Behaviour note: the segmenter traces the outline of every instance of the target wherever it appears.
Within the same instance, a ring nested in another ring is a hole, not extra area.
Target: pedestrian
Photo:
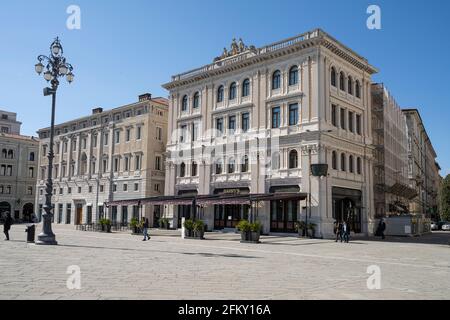
[[[334,223],[333,229],[335,236],[335,242],[337,242],[339,237],[340,237],[340,224],[336,219]]]
[[[342,231],[344,240],[347,244],[349,242],[350,228],[349,224],[346,224],[348,223],[344,221],[343,224]],[[342,240],[341,241],[342,243]]]
[[[384,241],[385,238],[385,234],[384,233],[386,228],[386,224],[384,218],[381,218],[379,224],[378,229],[379,233]]]
[[[150,236],[148,234],[149,222],[148,218],[145,218],[145,222],[143,224],[143,231],[144,237],[143,241],[149,240],[150,238]]]
[[[9,231],[13,222],[12,217],[11,219],[11,214],[8,212],[6,212],[6,218],[4,222],[4,233],[6,236],[6,237],[5,241],[9,241]]]

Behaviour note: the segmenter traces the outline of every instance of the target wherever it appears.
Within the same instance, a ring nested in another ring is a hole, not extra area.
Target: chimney
[[[92,114],[98,114],[103,112],[103,108],[99,107],[95,107],[97,108],[92,109]]]
[[[151,94],[149,93],[144,93],[146,94],[139,95],[139,102],[151,100]]]

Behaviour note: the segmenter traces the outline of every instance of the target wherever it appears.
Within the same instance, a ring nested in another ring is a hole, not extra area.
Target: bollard
[[[35,243],[35,225],[30,225],[32,226],[27,226],[27,227],[25,231],[27,234],[27,243]]]

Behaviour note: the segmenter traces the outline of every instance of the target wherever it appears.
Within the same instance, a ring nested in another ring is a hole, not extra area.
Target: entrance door
[[[277,200],[275,201],[271,201],[271,232],[295,233],[295,222],[298,221],[298,200],[289,200],[285,201]]]
[[[354,201],[348,198],[343,199],[335,200],[334,205],[334,219],[340,222],[346,221],[350,226],[350,230],[356,233],[361,233],[361,209],[356,207]]]
[[[238,224],[240,220],[247,220],[249,213],[249,205],[214,205],[214,229],[235,228],[237,224]]]
[[[78,205],[76,209],[76,223],[77,225],[81,225],[82,223],[82,206],[80,205]]]

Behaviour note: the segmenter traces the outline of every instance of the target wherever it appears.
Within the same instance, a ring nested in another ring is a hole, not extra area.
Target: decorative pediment
[[[249,46],[251,47],[246,46],[241,38],[240,38],[238,43],[234,37],[230,46],[230,49],[224,48],[222,54],[214,59],[214,62],[243,53],[247,51],[253,51],[257,49],[253,46]]]

